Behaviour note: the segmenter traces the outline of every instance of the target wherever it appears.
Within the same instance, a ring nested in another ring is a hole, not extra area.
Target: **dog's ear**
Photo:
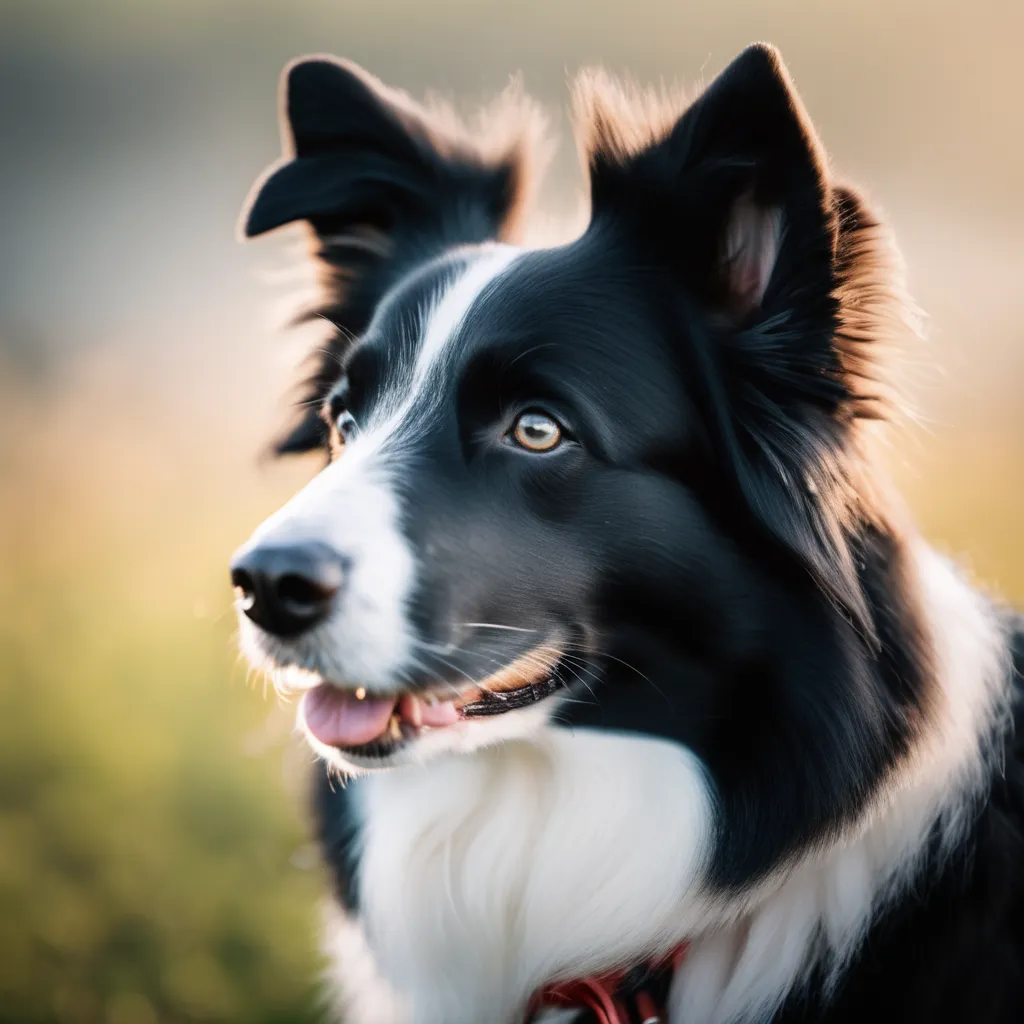
[[[680,334],[692,339],[697,398],[714,439],[716,463],[726,467],[755,519],[804,563],[826,593],[869,639],[875,634],[858,579],[853,525],[865,515],[857,505],[855,424],[878,413],[870,328],[863,315],[872,300],[864,266],[873,259],[870,231],[878,226],[856,195],[830,184],[825,154],[776,50],[762,43],[746,49],[681,115],[653,97],[631,97],[602,80],[585,82],[578,120],[589,170],[593,228],[612,226],[634,238],[637,258],[654,262],[680,284]]]
[[[322,273],[323,303],[310,313],[333,322],[337,332],[315,364],[302,399],[303,417],[277,445],[278,452],[306,451],[323,445],[326,434],[317,406],[334,381],[344,348],[365,329],[383,293],[405,270],[451,246],[515,237],[530,184],[530,162],[541,128],[538,111],[512,87],[474,137],[447,111],[427,111],[396,90],[389,89],[355,65],[326,56],[294,61],[282,75],[281,126],[284,154],[254,185],[242,214],[242,232],[249,238],[294,221],[307,221],[312,229]]]

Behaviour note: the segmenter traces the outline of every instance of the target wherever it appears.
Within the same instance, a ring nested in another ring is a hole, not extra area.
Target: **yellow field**
[[[301,796],[306,754],[289,744],[290,716],[250,685],[235,653],[225,558],[247,530],[262,496],[256,487],[231,495],[225,476],[200,453],[190,463],[173,437],[122,437],[97,408],[73,401],[32,432],[4,430],[0,626],[0,945],[0,1020],[149,1024],[160,1021],[295,1021],[316,1019],[315,905],[321,882],[302,825]],[[256,475],[253,466],[241,458],[234,480]]]

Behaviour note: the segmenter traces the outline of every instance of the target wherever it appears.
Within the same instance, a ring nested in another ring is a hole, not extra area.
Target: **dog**
[[[237,551],[232,563],[243,650],[299,703],[298,723],[317,756],[314,814],[334,897],[324,938],[338,1018],[358,1024],[460,1024],[542,1022],[1018,1022],[1024,1017],[1024,775],[1018,739],[1024,623],[925,543],[886,480],[877,453],[900,406],[886,364],[918,331],[891,236],[862,194],[837,179],[777,51],[761,43],[745,50],[689,105],[585,72],[575,87],[575,126],[590,191],[589,224],[567,244],[532,249],[522,242],[542,144],[537,107],[513,88],[473,133],[447,111],[426,109],[349,63],[322,56],[294,62],[283,75],[283,157],[254,185],[242,223],[248,237],[300,220],[308,226],[332,337],[313,368],[297,422],[276,444],[280,453],[323,451],[327,465]]]

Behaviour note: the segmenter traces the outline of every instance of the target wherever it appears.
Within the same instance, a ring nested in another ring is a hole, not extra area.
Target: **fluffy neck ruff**
[[[1009,717],[1009,665],[1003,628],[989,603],[968,585],[951,564],[918,541],[914,552],[924,621],[932,648],[936,683],[933,702],[915,747],[893,771],[859,818],[843,835],[794,859],[737,902],[723,909],[723,917],[694,940],[689,955],[674,979],[671,1001],[672,1019],[703,1024],[728,1024],[767,1019],[790,993],[809,983],[821,986],[815,998],[828,1000],[875,920],[929,873],[935,874],[967,836],[990,776]]]

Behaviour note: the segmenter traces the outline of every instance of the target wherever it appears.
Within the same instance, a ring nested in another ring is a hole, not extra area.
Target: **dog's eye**
[[[341,442],[350,439],[355,430],[356,424],[354,418],[348,408],[349,388],[347,378],[342,378],[332,390],[325,404],[324,416],[330,426],[334,427]]]
[[[335,421],[335,426],[340,437],[344,440],[349,440],[355,431],[356,423],[354,418],[351,413],[345,410],[338,415]]]
[[[537,411],[528,411],[520,414],[513,427],[512,437],[519,447],[532,452],[545,452],[554,449],[562,440],[562,429],[558,422],[545,413]]]

